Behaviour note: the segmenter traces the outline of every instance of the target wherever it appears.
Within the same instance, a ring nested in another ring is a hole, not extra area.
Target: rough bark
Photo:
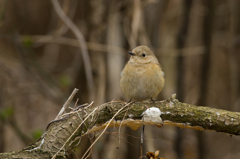
[[[110,127],[127,126],[131,127],[132,129],[136,129],[144,124],[141,114],[148,108],[152,107],[156,107],[160,109],[162,113],[161,117],[164,122],[164,126],[168,125],[173,126],[177,126],[183,128],[190,128],[198,130],[214,130],[218,132],[222,132],[234,135],[240,135],[240,113],[207,107],[191,105],[179,102],[174,96],[171,98],[163,101],[147,102],[136,102],[131,104],[122,110],[109,125]],[[106,123],[112,118],[115,113],[125,105],[123,102],[108,102],[97,107],[93,107],[73,112],[62,120],[52,123],[39,140],[20,151],[4,153],[0,154],[0,158],[50,158],[54,156],[63,145],[62,149],[58,154],[56,158],[67,158],[72,147],[74,142],[79,136],[83,136],[94,131],[97,131],[105,128],[107,124]],[[80,128],[80,123],[91,113],[92,113]]]

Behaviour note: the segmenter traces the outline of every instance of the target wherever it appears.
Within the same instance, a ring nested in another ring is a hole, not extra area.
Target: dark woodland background
[[[165,76],[165,87],[156,100],[161,100],[169,98],[175,92],[179,100],[186,103],[205,106],[234,111],[240,111],[239,79],[240,71],[240,1],[232,0],[149,0],[59,0],[62,9],[73,22],[84,36],[90,61],[84,61],[82,54],[85,48],[80,46],[74,32],[60,19],[53,6],[52,0],[0,0],[0,148],[0,152],[19,150],[40,137],[49,122],[55,118],[64,103],[74,88],[80,88],[74,102],[79,97],[79,104],[95,101],[95,106],[116,99],[126,100],[119,86],[120,74],[129,57],[127,52],[139,45],[147,45],[154,51],[162,66]],[[233,159],[240,158],[240,137],[209,131],[203,132],[166,126],[159,129],[152,126],[145,126],[144,152],[160,150],[160,156],[166,159]],[[118,128],[112,128],[95,144],[92,154],[92,158],[97,159],[128,158],[139,158],[140,152],[140,138],[141,130],[133,131],[128,128],[122,128],[119,142]],[[94,136],[84,137],[74,153],[79,157],[89,146]]]

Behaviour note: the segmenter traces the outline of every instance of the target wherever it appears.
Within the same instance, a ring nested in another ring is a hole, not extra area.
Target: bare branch
[[[214,130],[218,132],[222,132],[234,135],[240,135],[240,112],[234,112],[218,109],[208,107],[196,106],[180,102],[173,96],[172,98],[162,101],[156,101],[155,103],[149,102],[138,102],[132,103],[127,106],[124,102],[112,102],[106,103],[97,107],[84,107],[77,110],[65,118],[56,122],[51,124],[50,126],[40,139],[26,148],[20,151],[0,154],[0,158],[13,155],[14,157],[25,158],[23,157],[36,158],[33,156],[42,156],[39,158],[51,158],[54,156],[61,158],[66,157],[68,151],[67,150],[73,146],[72,143],[77,138],[87,135],[87,134],[111,127],[127,126],[135,130],[144,125],[159,125],[153,122],[147,122],[142,119],[142,113],[151,107],[158,107],[161,111],[161,118],[164,122],[163,126],[169,125],[170,126],[177,126],[183,128],[187,128],[199,130]]]
[[[86,74],[88,86],[89,96],[90,101],[93,100],[94,92],[93,90],[94,86],[91,63],[89,55],[86,44],[85,39],[83,35],[79,29],[66,15],[61,8],[60,4],[59,4],[58,0],[52,0],[52,3],[56,12],[61,19],[70,29],[74,34],[78,40],[80,47],[82,53],[84,66]]]

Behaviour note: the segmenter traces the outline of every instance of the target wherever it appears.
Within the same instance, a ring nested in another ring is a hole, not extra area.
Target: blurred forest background
[[[0,148],[0,152],[19,150],[41,136],[49,122],[55,118],[64,103],[74,88],[80,89],[74,100],[79,99],[78,104],[89,103],[94,100],[96,106],[114,99],[126,100],[119,85],[121,71],[129,58],[128,52],[139,45],[147,45],[153,50],[160,62],[165,73],[165,87],[156,100],[168,99],[173,93],[177,93],[177,98],[182,102],[234,111],[240,111],[240,86],[239,82],[240,74],[240,1],[234,0],[150,0],[52,0],[0,0]],[[166,159],[233,159],[240,158],[240,137],[209,131],[203,132],[166,126],[159,129],[152,126],[145,126],[144,152],[160,150],[160,156]],[[128,158],[139,159],[140,139],[141,130],[133,131],[128,128],[121,128],[120,145],[118,139],[118,128],[111,128],[95,145],[92,152],[92,159]],[[80,157],[89,146],[93,136],[88,136],[81,141],[81,147],[76,147],[75,154]]]

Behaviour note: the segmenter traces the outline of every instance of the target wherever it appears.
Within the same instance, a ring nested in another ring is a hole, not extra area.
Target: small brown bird
[[[133,51],[128,53],[132,56],[131,57],[130,59],[127,63],[121,74],[121,78],[120,85],[125,96],[131,100],[138,101],[144,101],[149,99],[153,100],[161,91],[164,85],[164,73],[161,69],[161,67],[157,59],[152,51],[146,46],[137,46]]]

